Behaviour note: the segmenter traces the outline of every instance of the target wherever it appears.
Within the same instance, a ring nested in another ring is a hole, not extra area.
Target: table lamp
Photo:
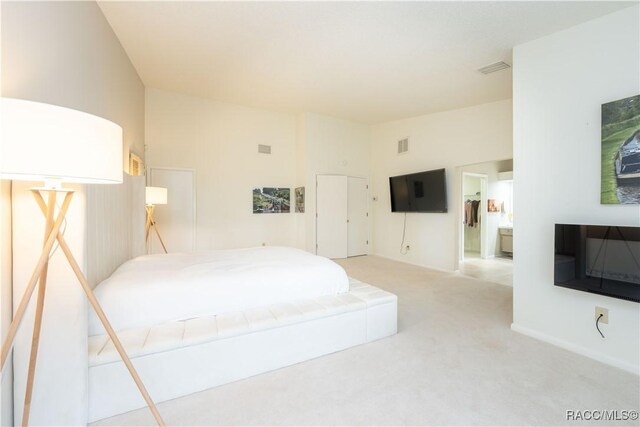
[[[162,187],[153,187],[147,186],[145,189],[145,200],[147,217],[146,222],[146,238],[147,246],[149,243],[150,229],[153,228],[160,242],[165,253],[168,253],[165,245],[157,227],[156,222],[153,217],[153,213],[156,205],[163,205],[167,204],[167,189]]]
[[[30,189],[45,218],[45,237],[42,252],[14,315],[1,351],[0,371],[3,368],[28,304],[38,283],[37,301],[22,420],[23,426],[28,424],[44,305],[49,257],[56,240],[67,259],[89,301],[102,323],[158,424],[164,425],[162,418],[109,322],[64,238],[60,230],[73,196],[73,190],[63,188],[62,182],[94,184],[122,184],[122,128],[107,120],[82,112],[48,104],[2,97],[0,105],[0,178],[13,180],[44,181],[44,187]],[[63,202],[55,215],[58,194],[63,196]],[[44,193],[47,197],[47,203],[43,197]]]

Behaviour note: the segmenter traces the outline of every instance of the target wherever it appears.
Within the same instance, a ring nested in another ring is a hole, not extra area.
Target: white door
[[[149,185],[151,186],[167,188],[167,195],[168,201],[166,205],[156,205],[154,213],[154,220],[169,253],[182,252],[193,252],[195,248],[195,171],[188,169],[156,168],[149,168]],[[149,253],[164,253],[155,233],[151,230]]]
[[[348,254],[347,230],[348,208],[347,198],[348,198],[347,176],[327,175],[318,175],[316,183],[316,254],[330,258],[346,258]]]
[[[355,256],[366,255],[368,252],[368,181],[364,178],[348,177],[348,257]]]

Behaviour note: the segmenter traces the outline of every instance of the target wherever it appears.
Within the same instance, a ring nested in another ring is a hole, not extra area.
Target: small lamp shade
[[[151,187],[147,186],[145,190],[145,203],[148,205],[162,205],[167,204],[168,197],[167,196],[167,188],[159,187]]]
[[[107,120],[90,114],[67,108],[42,103],[2,97],[0,107],[0,177],[4,179],[21,180],[60,180],[68,182],[106,184],[122,183],[122,128],[116,124]]]

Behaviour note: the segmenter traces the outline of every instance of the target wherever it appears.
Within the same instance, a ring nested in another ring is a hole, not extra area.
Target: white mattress
[[[349,288],[348,278],[344,270],[332,261],[297,249],[281,247],[262,247],[246,249],[213,251],[191,254],[154,255],[138,257],[123,264],[109,278],[98,285],[94,291],[114,329],[119,330],[153,325],[165,322],[243,310],[291,301],[347,292]],[[103,334],[104,330],[97,317],[92,311],[89,318],[89,336]]]

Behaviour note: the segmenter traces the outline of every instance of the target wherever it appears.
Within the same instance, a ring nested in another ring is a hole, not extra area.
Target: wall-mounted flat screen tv
[[[390,185],[391,206],[392,212],[404,212],[447,213],[446,176],[444,168],[428,171],[393,177],[389,177]]]
[[[555,233],[554,285],[632,301],[640,302],[640,227],[562,224],[555,224]]]

